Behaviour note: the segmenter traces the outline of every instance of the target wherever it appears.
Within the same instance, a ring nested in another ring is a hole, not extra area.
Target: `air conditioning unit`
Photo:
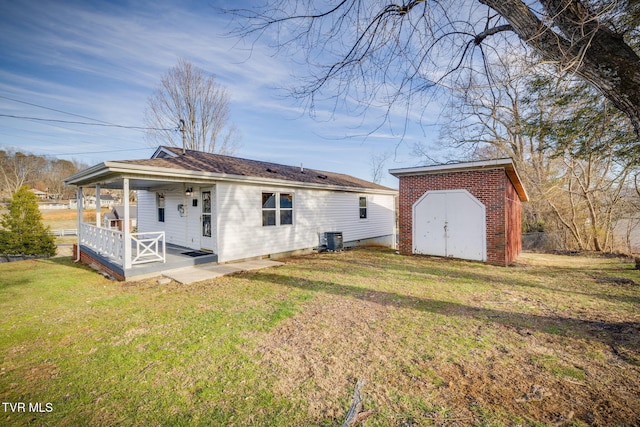
[[[326,240],[326,246],[328,251],[339,251],[343,250],[343,232],[325,232]]]

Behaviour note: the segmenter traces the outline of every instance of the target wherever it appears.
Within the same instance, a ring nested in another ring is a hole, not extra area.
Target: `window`
[[[276,226],[276,193],[262,193],[262,218],[263,226]]]
[[[367,199],[365,196],[361,196],[360,198],[359,196],[359,215],[360,219],[366,219],[367,217]]]
[[[262,222],[263,226],[289,225],[293,225],[293,195],[290,193],[277,193],[262,193]]]
[[[288,193],[281,193],[279,199],[280,201],[279,206],[280,212],[280,225],[292,225],[293,221],[293,199],[292,194]]]
[[[157,213],[158,222],[165,222],[165,197],[163,193],[156,193],[156,197]]]

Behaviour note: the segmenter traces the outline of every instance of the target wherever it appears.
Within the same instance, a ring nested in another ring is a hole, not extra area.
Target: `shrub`
[[[1,216],[0,223],[0,254],[7,256],[43,256],[47,257],[55,255],[56,249],[54,236],[50,235],[49,228],[44,226],[35,194],[29,190],[27,186],[23,186],[12,197],[9,204],[9,211]]]

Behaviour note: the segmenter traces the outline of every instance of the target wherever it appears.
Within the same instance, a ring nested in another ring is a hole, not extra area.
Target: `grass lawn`
[[[639,425],[640,413],[640,277],[630,262],[616,258],[574,257],[524,254],[515,267],[503,268],[468,262],[395,255],[392,250],[368,249],[290,258],[283,267],[221,278],[192,285],[159,285],[153,280],[128,283],[111,282],[65,258],[0,264],[0,401],[26,404],[26,412],[12,412],[5,403],[0,409],[0,425],[146,425],[270,425],[275,426],[340,425],[350,405],[356,379],[366,379],[364,426],[457,425],[573,425]],[[40,403],[41,412],[29,412],[29,404]]]

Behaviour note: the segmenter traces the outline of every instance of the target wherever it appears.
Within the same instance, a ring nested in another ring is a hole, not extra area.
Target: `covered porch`
[[[203,248],[200,238],[189,237],[200,232],[206,225],[209,239],[213,242],[215,235],[211,231],[215,224],[211,191],[206,192],[207,198],[203,204],[201,188],[210,189],[216,187],[214,182],[189,176],[180,176],[180,171],[170,174],[142,169],[135,164],[128,168],[122,168],[122,163],[117,163],[120,170],[116,170],[108,163],[104,163],[81,172],[65,180],[65,184],[77,186],[78,241],[74,249],[74,258],[120,280],[127,280],[137,276],[159,274],[166,270],[207,263],[215,263],[218,259],[214,242]],[[108,224],[104,224],[100,210],[100,201],[106,189],[122,189],[123,197],[122,201],[124,215],[122,231],[108,228]],[[135,191],[137,195],[135,199],[139,204],[141,192],[145,195],[146,216],[138,214],[138,226],[132,229],[129,214],[132,201],[130,194]],[[86,220],[83,200],[87,189],[95,189],[95,220]],[[172,202],[165,204],[165,197]]]
[[[167,271],[187,267],[205,264],[217,263],[218,258],[217,254],[203,251],[195,251],[189,248],[169,244],[165,246],[163,253],[165,259],[143,263],[141,262],[133,263],[131,267],[125,270],[122,263],[115,261],[89,246],[81,246],[79,257],[85,264],[90,265],[92,264],[118,280],[129,280],[138,277],[158,275],[162,274]],[[136,252],[132,247],[132,253]],[[76,248],[74,255],[78,253]]]

